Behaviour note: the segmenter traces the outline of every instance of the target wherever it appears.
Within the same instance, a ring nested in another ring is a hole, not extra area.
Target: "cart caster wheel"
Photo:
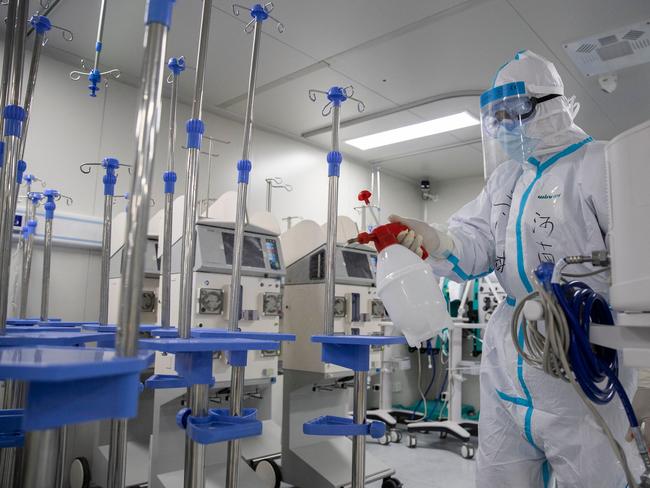
[[[87,459],[83,457],[79,457],[74,459],[70,465],[69,480],[69,486],[72,488],[90,488],[91,472],[90,465]]]
[[[441,431],[439,434],[440,439],[446,439],[448,435],[448,433],[446,432]]]
[[[402,484],[398,479],[394,478],[385,478],[382,483],[382,488],[402,488]]]
[[[281,470],[274,460],[264,459],[255,464],[254,469],[258,477],[263,480],[265,487],[272,488],[279,488],[282,480]]]
[[[378,439],[379,444],[385,446],[390,444],[392,439],[391,438],[390,434],[387,433],[387,434]]]
[[[461,456],[466,459],[471,459],[474,457],[475,453],[474,447],[471,444],[467,443],[461,447]]]
[[[409,435],[407,439],[407,447],[412,449],[417,447],[417,437],[413,435]]]
[[[400,443],[402,438],[402,434],[399,430],[395,429],[391,429],[389,433],[391,442],[396,443]]]

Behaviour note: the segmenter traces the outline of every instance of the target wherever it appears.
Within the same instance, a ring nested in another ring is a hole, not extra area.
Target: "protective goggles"
[[[509,131],[513,131],[528,119],[534,115],[537,105],[561,96],[557,94],[551,94],[541,97],[536,97],[524,95],[519,95],[506,98],[489,104],[482,109],[482,120],[483,130],[490,136],[495,137],[501,127]]]

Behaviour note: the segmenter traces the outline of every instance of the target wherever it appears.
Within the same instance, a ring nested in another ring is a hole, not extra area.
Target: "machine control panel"
[[[148,238],[145,257],[145,277],[158,277],[161,273],[161,260],[158,256],[158,240],[155,238]],[[111,256],[109,276],[111,278],[120,278],[123,266],[124,252],[126,248],[122,247]]]
[[[377,259],[376,252],[370,249],[345,246],[338,246],[336,258],[336,283],[366,286],[371,286],[375,285],[376,265]],[[292,264],[287,270],[287,284],[297,284],[320,283],[325,281],[326,251],[324,245]]]
[[[195,265],[195,271],[211,273],[230,273],[232,269],[235,236],[232,228],[200,223],[196,225],[197,239],[197,251]],[[259,276],[275,277],[284,276],[285,271],[278,237],[248,230],[244,233],[242,264],[242,275]],[[173,272],[180,267],[180,259],[180,241],[174,245],[173,260]]]

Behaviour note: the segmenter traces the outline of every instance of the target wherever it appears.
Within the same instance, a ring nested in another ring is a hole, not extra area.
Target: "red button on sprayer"
[[[401,223],[391,223],[379,226],[373,229],[371,233],[364,232],[359,234],[355,240],[361,244],[366,244],[373,242],[378,252],[391,245],[398,244],[397,236],[403,231],[409,231],[408,227]],[[422,246],[422,259],[426,259],[428,255],[427,251]]]
[[[358,196],[358,200],[361,202],[365,202],[366,205],[370,205],[370,198],[372,197],[372,193],[367,190],[363,190],[359,192]]]

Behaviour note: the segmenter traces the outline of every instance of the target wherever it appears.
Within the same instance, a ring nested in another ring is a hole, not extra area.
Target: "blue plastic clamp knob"
[[[174,57],[170,58],[167,64],[168,68],[173,72],[174,76],[178,76],[181,73],[186,69],[186,65],[185,60],[183,56],[178,58]]]
[[[333,176],[340,177],[340,168],[343,158],[341,153],[337,151],[332,151],[327,154],[328,170],[328,176]]]
[[[374,421],[369,423],[369,433],[372,438],[378,439],[384,436],[386,431],[386,425],[382,422],[378,421]]]
[[[33,15],[30,19],[31,26],[35,29],[38,34],[43,34],[51,30],[52,25],[49,19],[45,16],[37,15]]]
[[[168,171],[163,174],[164,188],[164,193],[168,194],[173,194],[175,190],[175,184],[177,180],[177,174],[173,171]]]
[[[27,227],[30,228],[30,232],[33,233],[34,233],[36,228],[37,228],[37,221],[35,220],[29,220],[27,223]]]
[[[348,98],[344,89],[338,86],[334,86],[329,89],[327,95],[328,100],[335,106],[340,106],[344,102],[345,102]]]
[[[33,174],[28,174],[24,176],[23,179],[26,184],[31,185],[33,184],[36,178]]]
[[[268,19],[269,15],[263,6],[264,5],[258,4],[254,4],[251,9],[250,14],[257,22],[262,22]]]
[[[187,426],[187,420],[188,418],[191,414],[191,409],[189,408],[182,408],[177,412],[176,417],[176,422],[179,428],[185,430]]]
[[[100,91],[99,84],[101,80],[101,72],[97,69],[93,69],[89,74],[88,79],[90,83],[88,87],[90,91],[90,97],[96,97],[96,92]]]
[[[30,229],[26,226],[23,226],[21,230],[21,235],[23,239],[27,239],[30,233]]]
[[[47,220],[52,220],[54,216],[54,210],[56,209],[56,205],[54,199],[59,196],[59,191],[51,189],[47,189],[43,191],[43,195],[47,200],[44,206],[45,210],[45,216]]]
[[[145,25],[149,25],[153,23],[159,23],[165,25],[168,29],[171,25],[172,15],[175,0],[149,0],[146,9]]]
[[[4,108],[3,115],[5,122],[4,135],[7,136],[21,137],[22,128],[22,124],[25,120],[26,114],[25,110],[21,107],[17,105],[8,105]]]
[[[238,178],[238,183],[243,183],[248,184],[249,180],[249,176],[252,169],[252,164],[250,160],[241,160],[237,162]]]
[[[96,42],[96,46],[95,49],[97,53],[101,52],[103,47],[103,43],[99,41]]]
[[[21,185],[23,181],[23,175],[27,168],[27,163],[23,160],[18,160],[17,165],[17,181],[18,185]]]
[[[200,149],[201,147],[202,136],[205,130],[205,127],[203,121],[196,119],[191,119],[186,122],[187,142],[187,147],[193,149]]]
[[[4,164],[4,151],[5,145],[4,141],[0,141],[0,168],[2,168]]]

